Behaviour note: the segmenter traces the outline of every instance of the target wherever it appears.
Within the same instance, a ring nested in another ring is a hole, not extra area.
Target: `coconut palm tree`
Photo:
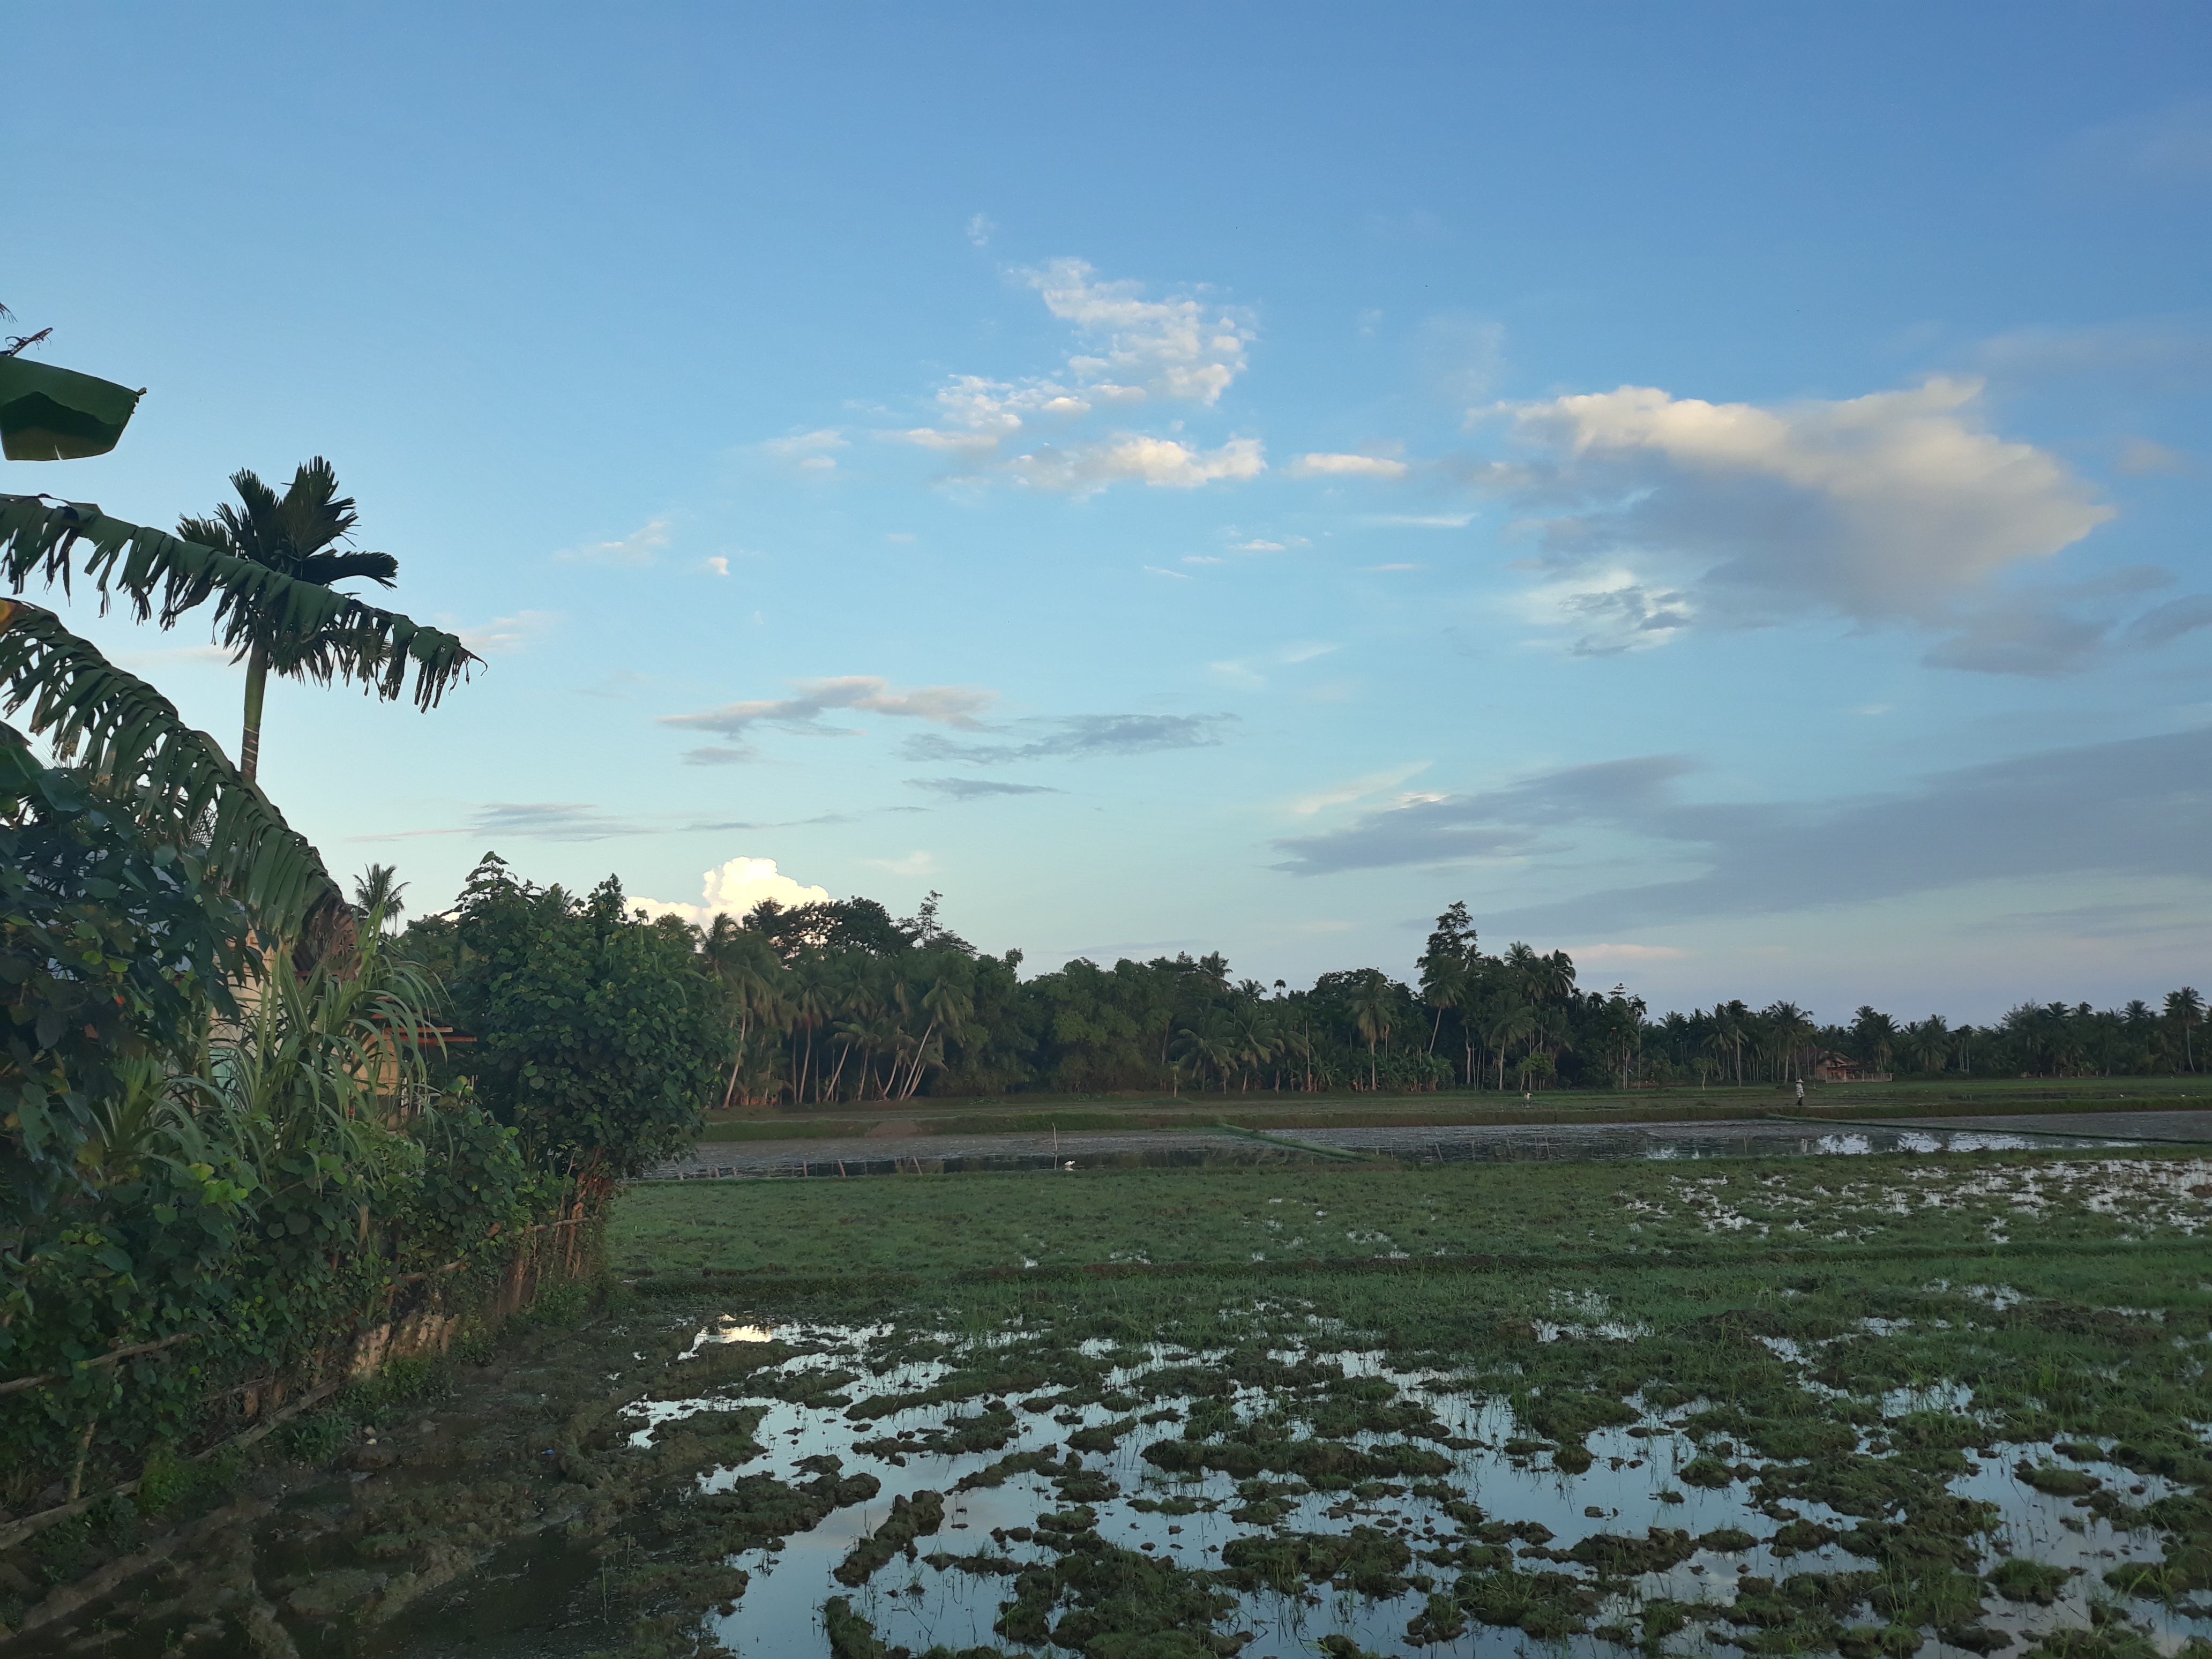
[[[354,909],[363,922],[374,915],[389,923],[404,912],[404,895],[407,884],[397,880],[396,866],[372,862],[362,876],[356,878],[354,885]]]
[[[1379,1073],[1376,1049],[1377,1042],[1388,1038],[1391,1027],[1391,1016],[1395,1001],[1393,987],[1379,970],[1370,969],[1364,975],[1352,991],[1348,1007],[1359,1034],[1367,1041],[1370,1056],[1370,1091],[1379,1089]]]
[[[1535,1012],[1524,1004],[1516,1004],[1505,1010],[1492,1021],[1485,1033],[1485,1040],[1497,1058],[1498,1089],[1503,1091],[1506,1055],[1510,1048],[1516,1043],[1532,1041],[1539,1029]]]
[[[2193,1048],[2193,1026],[2203,1021],[2206,1009],[2204,999],[2194,988],[2186,986],[2167,994],[2164,1004],[2166,1018],[2179,1028],[2183,1039],[2185,1069],[2194,1072]]]

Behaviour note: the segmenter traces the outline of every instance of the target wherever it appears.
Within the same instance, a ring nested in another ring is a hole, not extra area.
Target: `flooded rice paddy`
[[[1315,1348],[1237,1353],[1085,1344],[1089,1382],[1073,1388],[964,1395],[960,1379],[997,1369],[1010,1383],[1028,1364],[1020,1340],[883,1367],[882,1346],[912,1347],[887,1328],[819,1327],[784,1331],[700,1394],[631,1407],[635,1447],[693,1413],[756,1407],[761,1456],[701,1475],[702,1496],[729,1495],[744,1480],[849,1480],[856,1499],[805,1532],[729,1558],[752,1578],[742,1600],[709,1620],[723,1647],[744,1656],[902,1646],[914,1652],[988,1649],[1393,1655],[1607,1650],[1907,1652],[1928,1640],[1978,1654],[2120,1624],[2167,1653],[2212,1631],[2212,1599],[2126,1603],[2107,1576],[2160,1571],[2163,1552],[2149,1515],[2181,1489],[2113,1448],[2014,1443],[1977,1424],[1970,1390],[1899,1391],[1828,1457],[1896,1458],[1899,1442],[1943,1446],[1874,1501],[1814,1470],[1743,1464],[1702,1399],[1662,1408],[1632,1396],[1593,1427],[1568,1410],[1522,1412],[1448,1370],[1395,1370],[1379,1352]],[[1188,1648],[1103,1648],[1087,1638],[1130,1615],[1190,1638]],[[1897,1529],[1932,1510],[1951,1522],[1916,1544],[1943,1562],[1936,1575],[1897,1571]],[[1605,1309],[1566,1305],[1552,1336],[1606,1334]],[[700,1332],[702,1380],[732,1328]]]
[[[0,1613],[26,1656],[238,1654],[301,1659],[702,1659],[704,1655],[1123,1659],[1462,1655],[1493,1659],[2013,1654],[2022,1659],[2212,1659],[2212,1160],[2184,1155],[1972,1155],[1952,1143],[1925,1152],[1794,1159],[1057,1174],[921,1182],[655,1184],[636,1191],[600,1304],[532,1319],[476,1362],[380,1379],[265,1443],[276,1455],[170,1515],[114,1509],[0,1556]]]

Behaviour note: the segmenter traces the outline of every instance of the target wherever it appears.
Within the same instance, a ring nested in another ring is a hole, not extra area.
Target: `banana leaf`
[[[270,934],[295,934],[311,913],[338,902],[341,892],[312,844],[289,826],[260,789],[238,772],[213,738],[186,726],[173,704],[149,684],[108,662],[93,645],[67,630],[53,613],[22,602],[0,599],[0,714],[29,707],[30,733],[46,738],[58,758],[100,776],[118,798],[133,802],[142,820],[155,832],[207,847],[212,872]]]
[[[35,576],[70,592],[74,574],[91,579],[106,604],[117,591],[127,597],[137,620],[158,617],[165,628],[210,596],[222,607],[251,603],[296,638],[324,632],[337,647],[327,655],[331,675],[360,684],[388,701],[403,695],[411,669],[414,702],[427,711],[480,659],[458,637],[332,590],[157,530],[109,517],[96,504],[54,501],[43,496],[0,495],[0,580],[18,592]]]
[[[80,372],[15,356],[0,358],[0,453],[11,460],[34,461],[80,459],[104,454],[114,449],[143,393]]]

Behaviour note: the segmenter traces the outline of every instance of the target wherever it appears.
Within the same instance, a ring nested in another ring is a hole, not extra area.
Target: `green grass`
[[[2042,1218],[2014,1223],[2015,1199],[1983,1188],[1993,1170],[2049,1186],[2068,1171],[2114,1168],[2109,1154],[2020,1154],[1994,1157],[1735,1159],[1712,1162],[1540,1163],[1378,1168],[1353,1165],[1277,1170],[1132,1170],[769,1182],[639,1184],[623,1194],[609,1229],[610,1262],[617,1273],[971,1275],[992,1270],[1073,1268],[1139,1261],[1240,1267],[1267,1261],[1448,1263],[1462,1257],[1774,1259],[1954,1251],[1996,1262],[2041,1251],[2161,1238],[2190,1249],[2173,1216],[2207,1208],[2189,1196],[2126,1190],[2109,1213],[2069,1204]],[[2133,1167],[2168,1171],[2196,1167],[2180,1152],[2136,1159]]]
[[[1334,1127],[1728,1120],[1798,1110],[1792,1089],[1761,1084],[1701,1089],[1689,1086],[1629,1091],[1547,1091],[1526,1103],[1517,1094],[1469,1091],[1401,1096],[1363,1094],[1252,1094],[1173,1097],[1153,1095],[1017,1097],[708,1114],[703,1139],[735,1142],[861,1136],[888,1124],[904,1133],[962,1134],[1072,1133],[1105,1130],[1202,1130],[1218,1124],[1261,1129]],[[2115,1110],[2212,1105],[2212,1083],[2203,1078],[1929,1079],[1887,1085],[1809,1085],[1805,1107],[1809,1115],[1844,1118]]]

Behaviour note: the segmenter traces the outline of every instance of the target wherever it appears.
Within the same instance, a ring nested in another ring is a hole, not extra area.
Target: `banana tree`
[[[313,911],[337,902],[339,891],[312,844],[293,830],[256,785],[231,764],[214,739],[186,725],[173,704],[149,684],[108,662],[93,645],[70,632],[52,612],[21,601],[0,600],[0,713],[11,716],[27,708],[29,732],[46,738],[58,757],[101,779],[117,799],[129,802],[149,830],[205,846],[211,872],[271,935],[296,933]],[[0,755],[15,750],[21,739],[13,728],[0,723]]]
[[[319,458],[301,466],[282,499],[247,471],[233,476],[243,509],[223,504],[210,519],[185,520],[179,537],[106,515],[96,505],[60,502],[41,496],[0,495],[0,576],[18,593],[34,578],[70,592],[76,579],[92,583],[105,608],[120,596],[140,621],[157,618],[164,629],[212,599],[216,641],[248,665],[246,730],[238,769],[249,782],[258,771],[260,716],[268,672],[328,683],[343,680],[386,701],[408,695],[426,711],[481,660],[456,637],[336,590],[331,584],[356,575],[388,584],[398,566],[388,554],[331,551],[357,520],[352,500],[338,498],[333,471]]]

